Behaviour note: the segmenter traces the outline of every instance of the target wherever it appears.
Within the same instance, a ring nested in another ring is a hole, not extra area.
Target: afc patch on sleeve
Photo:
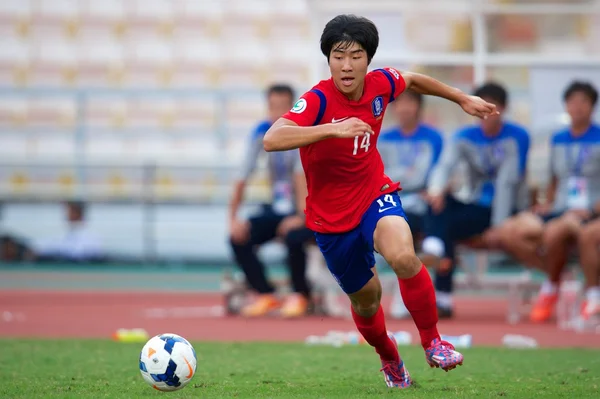
[[[290,112],[298,114],[302,113],[307,107],[307,102],[303,97],[296,102],[290,111]]]
[[[384,109],[384,105],[382,96],[378,96],[373,99],[373,100],[371,104],[373,116],[377,118],[378,117],[382,114]]]

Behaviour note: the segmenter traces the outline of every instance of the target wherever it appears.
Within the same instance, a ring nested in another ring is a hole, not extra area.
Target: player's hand
[[[370,125],[355,117],[352,117],[343,121],[332,124],[335,133],[335,137],[340,138],[352,138],[358,136],[363,136],[367,134],[372,134],[374,133]]]
[[[242,221],[238,219],[235,219],[230,222],[230,233],[231,239],[234,243],[239,244],[243,244],[247,242],[249,238],[250,234],[250,226],[248,221]]]
[[[292,215],[284,218],[281,222],[277,228],[276,235],[280,237],[284,237],[291,231],[302,227],[306,224],[304,218],[298,215]]]
[[[459,104],[464,111],[470,115],[478,117],[482,119],[487,119],[488,116],[493,115],[499,115],[495,105],[487,102],[479,97],[470,95],[466,95],[462,101],[461,100]]]

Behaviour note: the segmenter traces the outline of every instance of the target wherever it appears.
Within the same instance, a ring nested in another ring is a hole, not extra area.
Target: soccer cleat
[[[537,323],[542,323],[548,321],[552,315],[555,309],[556,304],[558,299],[558,294],[544,294],[540,293],[531,311],[530,316],[530,321]]]
[[[303,295],[295,293],[287,297],[280,311],[282,316],[288,318],[300,317],[305,315],[308,310],[308,300]]]
[[[586,321],[594,318],[598,316],[600,316],[600,301],[596,300],[587,300],[589,301],[585,301],[582,305],[581,314],[582,319]]]
[[[266,315],[272,311],[278,309],[280,305],[279,301],[274,295],[270,294],[262,294],[252,303],[242,308],[241,313],[243,316],[250,317],[257,317]]]
[[[387,361],[381,360],[382,366],[380,370],[384,375],[384,379],[388,387],[393,388],[406,388],[413,384],[408,371],[404,365],[403,360],[402,362],[401,358],[399,363],[394,361]],[[389,335],[390,338],[397,348],[397,342],[393,335]]]
[[[453,369],[458,365],[463,365],[463,355],[455,350],[453,345],[437,338],[432,341],[430,346],[425,350],[427,363],[432,367],[440,368],[447,372],[448,371]]]

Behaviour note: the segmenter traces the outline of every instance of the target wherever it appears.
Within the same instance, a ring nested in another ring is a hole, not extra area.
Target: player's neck
[[[418,130],[419,124],[418,120],[414,120],[414,121],[407,122],[400,125],[400,131],[403,136],[413,136],[416,132]]]
[[[588,121],[584,121],[577,123],[573,123],[571,126],[570,130],[571,136],[575,137],[579,137],[584,135],[589,129],[591,124],[591,120],[586,120]]]
[[[503,126],[503,125],[502,121],[496,125],[487,127],[482,129],[484,136],[489,137],[493,137],[491,138],[498,136],[502,130]]]

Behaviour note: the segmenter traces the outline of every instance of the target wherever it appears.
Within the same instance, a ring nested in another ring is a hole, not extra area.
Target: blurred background
[[[569,121],[563,110],[562,91],[575,78],[590,81],[600,87],[600,1],[594,0],[173,0],[1,0],[0,7],[0,232],[3,236],[3,262],[29,259],[27,249],[39,250],[69,234],[69,221],[85,220],[86,233],[80,239],[97,249],[102,261],[181,265],[215,265],[231,263],[226,218],[232,182],[238,172],[252,127],[266,115],[264,90],[271,83],[290,82],[299,94],[329,75],[325,58],[320,53],[318,40],[326,21],[339,13],[355,13],[371,18],[379,27],[381,44],[371,67],[389,66],[425,73],[467,91],[486,80],[495,80],[510,88],[510,118],[528,127],[532,135],[529,177],[531,185],[544,185],[548,134]],[[471,122],[454,104],[429,99],[424,118],[450,136],[460,124]],[[266,174],[257,173],[249,190],[246,212],[269,196]],[[269,244],[263,250],[268,259],[278,260],[284,255],[278,244]],[[76,201],[67,209],[64,201]]]

